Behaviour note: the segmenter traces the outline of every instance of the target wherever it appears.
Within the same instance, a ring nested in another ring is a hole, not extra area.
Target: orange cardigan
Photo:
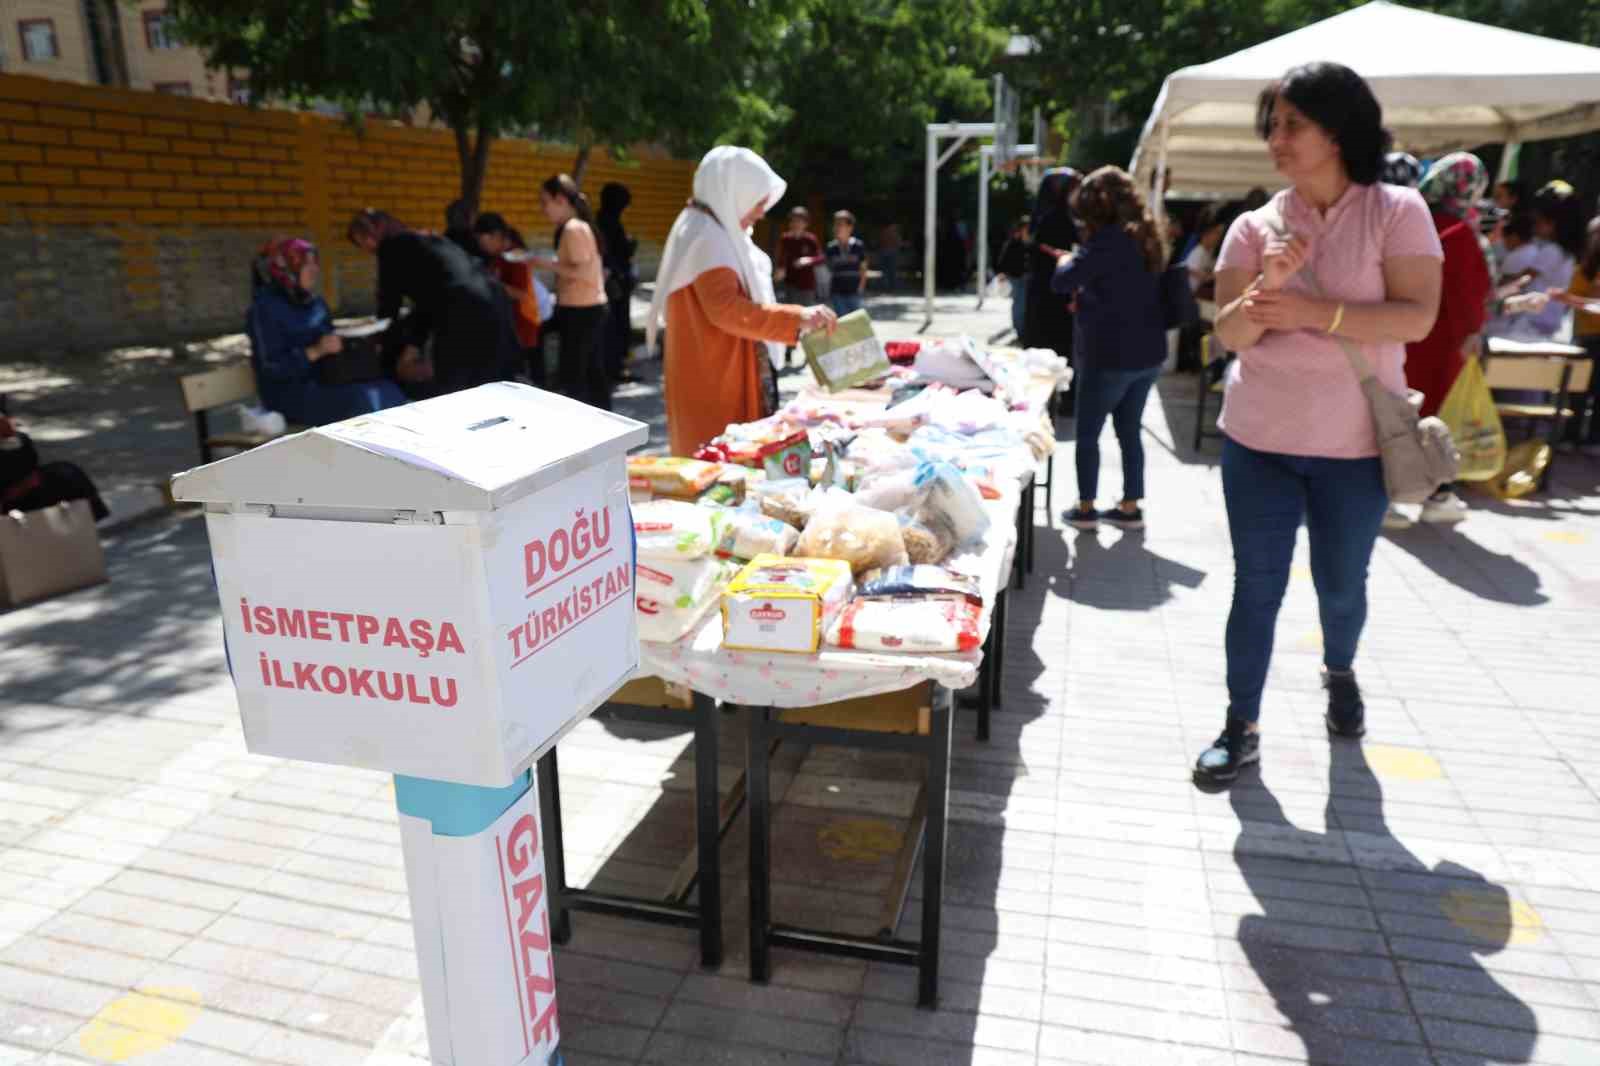
[[[768,358],[758,341],[796,344],[804,310],[797,305],[764,305],[753,302],[744,291],[739,277],[732,269],[720,268],[702,273],[694,282],[670,294],[666,306],[665,363],[666,410],[671,454],[685,457],[722,432],[728,424],[752,421],[762,417],[764,404],[758,360]]]

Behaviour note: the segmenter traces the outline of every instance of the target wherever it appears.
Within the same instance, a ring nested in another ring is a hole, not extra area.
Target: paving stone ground
[[[1076,533],[1040,508],[1038,571],[1011,611],[1005,702],[989,744],[975,742],[971,712],[957,713],[941,1011],[914,1008],[914,971],[777,951],[770,986],[746,981],[742,815],[725,843],[728,961],[703,973],[692,934],[581,914],[557,964],[565,1048],[572,1066],[721,1063],[730,1066],[1163,1066],[1597,1064],[1600,1048],[1600,462],[1560,455],[1549,494],[1515,505],[1477,498],[1464,526],[1385,535],[1373,563],[1371,617],[1359,662],[1372,727],[1365,744],[1330,743],[1319,720],[1319,630],[1303,542],[1280,623],[1264,718],[1263,769],[1224,794],[1196,791],[1187,767],[1220,725],[1225,699],[1221,642],[1232,577],[1214,442],[1192,451],[1194,379],[1171,375],[1145,415],[1149,531]],[[420,1066],[426,1054],[392,793],[387,777],[247,755],[225,669],[203,526],[182,516],[128,527],[109,538],[110,584],[0,616],[0,1065],[130,1062],[143,1066]],[[909,815],[919,769],[912,759],[785,744],[776,774],[776,912],[785,920],[871,931]],[[690,735],[683,729],[613,715],[588,721],[561,748],[571,878],[645,893],[664,889],[692,837]],[[120,419],[109,382],[91,426],[69,384],[34,390],[67,410],[35,421],[93,458],[102,432],[115,476],[136,481],[188,462],[169,397]],[[1000,332],[1008,308],[942,300],[937,331]],[[742,767],[743,724],[724,721],[723,783]],[[1056,462],[1058,513],[1072,498],[1070,420]],[[152,356],[135,397],[171,391],[173,367]],[[915,332],[921,316],[909,301],[878,306],[890,331]],[[624,401],[659,424],[659,393],[647,382]],[[1118,487],[1115,441],[1106,435],[1106,496]]]

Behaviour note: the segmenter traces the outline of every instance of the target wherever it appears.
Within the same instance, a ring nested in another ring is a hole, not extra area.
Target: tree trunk
[[[474,138],[464,124],[453,127],[456,143],[460,168],[460,197],[474,216],[478,211],[487,174],[489,154],[494,138],[480,126]]]
[[[574,162],[571,176],[575,184],[581,189],[589,162],[592,147],[588,142],[584,142],[579,145]]]

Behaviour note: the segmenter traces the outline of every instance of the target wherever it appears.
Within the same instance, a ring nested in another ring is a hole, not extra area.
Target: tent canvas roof
[[[1147,185],[1154,172],[1164,135],[1173,194],[1239,195],[1254,186],[1281,187],[1254,127],[1256,98],[1261,89],[1295,65],[1321,60],[1344,63],[1363,75],[1377,95],[1398,148],[1426,155],[1488,143],[1537,140],[1600,129],[1600,49],[1493,27],[1377,0],[1216,61],[1175,71],[1166,80],[1141,137],[1132,168]]]

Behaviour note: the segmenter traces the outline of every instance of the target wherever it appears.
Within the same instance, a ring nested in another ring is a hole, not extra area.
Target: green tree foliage
[[[626,144],[642,140],[701,144],[752,106],[745,58],[771,46],[795,0],[586,0],[578,4],[548,0],[430,0],[172,0],[182,37],[204,49],[212,66],[249,69],[253,99],[332,100],[351,114],[408,114],[423,105],[454,131],[461,167],[461,196],[475,205],[481,192],[493,138],[527,131],[569,137],[580,147],[575,167],[580,172],[592,143]]]
[[[862,208],[893,201],[920,202],[926,123],[955,118],[980,119],[991,112],[990,78],[1007,39],[991,18],[991,0],[807,0],[795,18],[783,28],[779,49],[764,61],[763,86],[774,105],[745,131],[799,194],[820,194],[832,205]]]

